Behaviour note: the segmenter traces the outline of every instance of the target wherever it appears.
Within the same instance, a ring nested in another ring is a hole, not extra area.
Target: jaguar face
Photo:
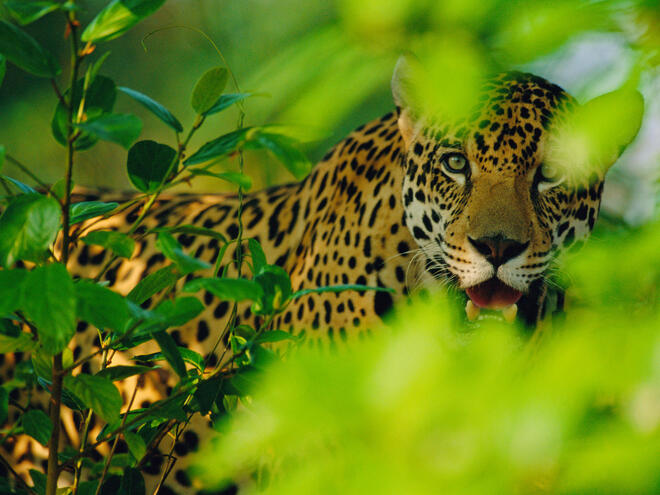
[[[642,107],[631,109],[637,114],[628,130],[615,136],[619,141],[600,154],[576,157],[577,163],[565,149],[574,124],[571,119],[579,107],[574,99],[558,86],[534,75],[515,72],[502,74],[486,83],[479,105],[469,118],[454,124],[435,119],[414,116],[401,93],[401,74],[396,74],[393,83],[395,98],[400,109],[399,124],[406,146],[403,198],[407,225],[428,260],[427,267],[433,274],[449,278],[468,294],[473,311],[479,308],[499,309],[510,308],[529,290],[532,283],[547,276],[557,256],[562,250],[582,242],[592,230],[599,211],[605,173],[623,147],[631,141],[640,125]]]

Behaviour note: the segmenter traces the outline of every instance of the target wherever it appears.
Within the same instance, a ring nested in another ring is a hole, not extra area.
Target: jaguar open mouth
[[[517,312],[517,308],[516,304],[522,296],[521,292],[505,284],[495,277],[486,281],[466,289],[469,299],[465,309],[469,320],[475,320],[478,316],[481,308],[486,309],[501,310],[505,320],[510,322],[514,320]]]

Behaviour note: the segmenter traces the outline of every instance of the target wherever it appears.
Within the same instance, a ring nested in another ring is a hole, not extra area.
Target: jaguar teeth
[[[517,304],[514,304],[502,309],[502,314],[506,322],[511,323],[515,320],[517,313],[518,307],[517,309]]]
[[[469,321],[475,321],[479,315],[480,313],[480,308],[473,303],[472,300],[468,300],[465,309],[467,317]]]

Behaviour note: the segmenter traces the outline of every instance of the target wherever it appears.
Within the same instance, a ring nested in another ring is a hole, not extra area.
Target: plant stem
[[[66,109],[69,106],[59,88],[55,79],[51,79],[51,83],[54,90],[59,100],[65,107]]]
[[[43,182],[33,173],[29,169],[29,168],[24,165],[11,155],[7,154],[6,153],[5,157],[8,161],[20,169],[24,173],[37,183],[42,189],[48,190],[49,186]]]
[[[79,452],[84,452],[88,437],[90,423],[93,415],[93,411],[89,408],[84,422]],[[77,494],[81,473],[82,463],[82,457],[76,463],[74,470],[74,481],[72,487],[72,494],[75,495]]]
[[[57,481],[59,473],[58,459],[60,428],[60,415],[63,377],[61,373],[62,367],[62,353],[58,353],[54,357],[53,361],[51,399],[50,410],[50,419],[53,427],[49,445],[47,473],[46,495],[55,495],[57,490]]]
[[[71,186],[75,149],[74,142],[75,142],[73,121],[73,102],[75,98],[75,89],[80,63],[78,50],[77,29],[75,19],[75,12],[71,10],[68,14],[67,20],[71,33],[72,66],[71,71],[71,89],[67,120],[67,160],[65,176],[65,198],[62,206],[63,222],[63,236],[61,262],[66,267],[69,258]],[[58,461],[60,429],[60,415],[63,383],[62,362],[62,353],[58,352],[53,359],[50,416],[53,428],[49,444],[46,489],[46,495],[56,495],[59,470]]]
[[[4,466],[12,475],[17,481],[21,488],[31,495],[37,495],[33,488],[27,485],[27,484],[15,470],[12,466],[4,457],[0,455],[0,464]]]
[[[104,480],[106,476],[119,439],[120,434],[117,434],[112,445],[110,453],[107,457],[99,483],[96,490],[95,495],[99,495],[103,485]],[[128,415],[128,413],[131,409],[138,389],[137,381],[126,411],[123,418],[121,423],[120,428],[123,428],[126,422]]]

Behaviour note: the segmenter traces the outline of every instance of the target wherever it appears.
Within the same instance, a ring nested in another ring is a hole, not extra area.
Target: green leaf
[[[204,112],[205,116],[220,112],[225,109],[238,102],[246,99],[253,95],[250,93],[233,93],[231,94],[227,94],[221,95],[211,108]]]
[[[184,408],[184,403],[187,397],[180,397],[176,398],[170,398],[159,401],[151,405],[149,411],[150,416],[153,418],[163,419],[167,421],[174,419],[181,422],[187,421],[187,417]]]
[[[229,381],[224,383],[223,386],[226,384],[238,394],[236,395],[243,396],[250,395],[258,382],[255,375],[257,374],[254,369],[247,368],[232,376]]]
[[[66,190],[66,179],[63,177],[50,186],[49,193],[57,199],[64,198]],[[72,180],[71,189],[73,189],[74,185]]]
[[[251,237],[248,241],[248,245],[252,260],[253,269],[253,273],[256,274],[260,273],[265,266],[267,265],[266,256],[261,246],[257,240]]]
[[[21,193],[26,194],[39,194],[35,189],[19,181],[8,176],[2,176],[2,177],[7,180],[11,182]]]
[[[141,436],[136,433],[128,431],[125,431],[123,435],[130,453],[134,457],[136,461],[140,461],[146,453],[146,445],[144,441]]]
[[[65,387],[84,403],[86,407],[90,408],[107,423],[111,423],[118,420],[122,401],[121,395],[111,380],[97,375],[80,374],[76,376],[69,376],[65,377]]]
[[[298,149],[299,144],[297,140],[288,136],[268,132],[258,131],[244,146],[250,149],[257,149],[261,148],[266,149],[270,152],[299,180],[305,177],[311,169],[312,165],[304,153]]]
[[[137,143],[131,147],[128,154],[127,165],[127,169],[130,181],[140,191],[149,193],[156,191],[161,184],[165,181],[167,174],[177,154],[175,150],[166,145],[160,144],[150,140],[145,140]]]
[[[114,231],[93,231],[81,239],[82,242],[89,245],[98,245],[110,250],[119,257],[131,258],[135,248],[135,241],[126,234]]]
[[[82,123],[75,124],[76,127],[100,139],[117,143],[126,149],[130,148],[131,144],[139,137],[142,129],[142,123],[139,118],[131,114],[107,114]]]
[[[255,340],[256,343],[269,343],[295,339],[294,335],[288,332],[281,330],[269,330],[271,331],[266,331],[257,336]]]
[[[170,327],[177,326],[181,326],[199,315],[204,310],[204,306],[196,297],[179,297],[173,301],[169,300],[164,301],[154,309],[148,312],[141,318],[136,318],[137,321],[142,321],[135,329],[131,331],[129,338],[126,338],[119,343],[119,349],[126,349],[134,347],[152,338],[152,333],[163,331]]]
[[[197,235],[209,237],[217,239],[224,243],[228,242],[225,236],[221,234],[221,233],[211,229],[185,224],[186,225],[181,225],[169,227],[165,227],[154,229],[155,232],[169,232],[173,234],[187,234],[197,236]]]
[[[103,64],[112,52],[108,51],[102,55],[95,61],[89,65],[88,69],[85,74],[84,87],[88,88],[92,85],[96,78]]]
[[[80,482],[78,486],[77,495],[95,495],[99,484],[99,480],[93,480],[89,481]]]
[[[76,296],[77,300],[77,315],[79,319],[90,323],[100,329],[111,329],[120,332],[124,329],[130,317],[129,309],[125,298],[117,293],[107,288],[101,286],[89,280],[79,280],[75,285]]]
[[[277,354],[273,350],[265,348],[261,343],[255,342],[250,347],[248,355],[250,366],[258,370],[265,370],[272,366],[276,362],[280,360]],[[275,343],[276,342],[287,340],[283,335],[279,334],[273,337]],[[289,334],[289,340],[296,341],[301,340]]]
[[[103,9],[91,22],[84,31],[81,37],[82,41],[96,43],[110,40],[119,36],[143,19],[151,15],[161,7],[165,0],[114,0]]]
[[[112,111],[116,98],[116,86],[112,80],[103,76],[96,76],[87,90],[85,98],[84,113],[88,120],[95,118]],[[68,108],[60,101],[55,110],[51,124],[52,133],[56,140],[63,146],[67,146],[68,124]],[[75,150],[87,150],[97,142],[97,137],[83,131],[74,143]],[[80,78],[76,83],[75,97],[73,101],[73,106],[75,110],[79,108],[84,86],[84,78]],[[71,91],[70,89],[64,94],[65,101],[70,101]]]
[[[54,241],[60,226],[61,208],[55,199],[37,194],[26,194],[14,197],[0,219],[0,264],[6,267],[11,265],[18,260],[40,261],[44,258],[48,247]]]
[[[379,287],[356,284],[347,284],[343,285],[328,286],[306,289],[296,291],[290,298],[295,299],[313,293],[336,292],[341,292],[354,290],[357,291],[369,291],[396,293],[394,289],[386,287]]]
[[[47,478],[46,474],[35,469],[30,469],[29,472],[31,477],[34,484],[34,490],[40,495],[45,495],[46,492]]]
[[[38,44],[36,40],[19,28],[3,20],[0,20],[0,54],[4,55],[8,60],[18,67],[32,74],[40,77],[53,78],[60,74],[61,69],[52,55],[47,52]]]
[[[49,417],[41,410],[34,409],[28,411],[21,416],[21,420],[24,432],[28,435],[36,440],[43,445],[46,446],[48,443],[52,433],[53,425]]]
[[[181,356],[184,361],[196,367],[200,371],[204,371],[204,358],[198,353],[188,348],[179,346],[178,349]],[[162,352],[153,353],[144,355],[138,355],[133,357],[134,360],[140,362],[152,362],[167,359]]]
[[[153,338],[157,341],[166,360],[171,365],[173,369],[181,378],[185,378],[187,374],[184,362],[177,346],[173,338],[166,331],[153,332]]]
[[[127,298],[137,304],[141,304],[153,295],[174,284],[182,275],[177,272],[175,266],[171,265],[162,268],[142,279],[128,294]]]
[[[25,269],[17,269],[9,270],[0,270],[0,314],[8,314],[20,308],[22,301],[23,285],[28,273]]]
[[[179,121],[169,110],[159,103],[147,96],[135,90],[124,87],[118,87],[119,90],[130,96],[140,103],[165,123],[177,132],[183,132],[183,127]]]
[[[9,10],[11,15],[22,25],[27,25],[56,10],[60,10],[60,4],[49,1],[34,1],[28,2],[24,0],[6,0],[3,5]]]
[[[263,296],[253,306],[253,311],[258,314],[269,314],[280,310],[286,303],[289,299],[292,293],[291,281],[287,272],[279,266],[271,265],[266,265],[261,268],[260,272],[256,275],[254,279],[263,289]]]
[[[218,398],[222,396],[221,390],[221,386],[223,378],[222,376],[215,376],[211,378],[199,381],[196,389],[194,393],[194,397],[198,404],[199,412],[203,415],[207,414],[211,409],[214,403]]]
[[[146,491],[144,478],[142,472],[137,468],[129,467],[124,469],[118,492],[124,495],[145,495]]]
[[[159,368],[157,366],[151,367],[150,366],[128,365],[119,365],[105,368],[99,371],[96,375],[112,381],[120,381],[132,376],[146,373]]]
[[[228,78],[228,72],[226,68],[220,67],[214,67],[204,73],[197,82],[193,90],[191,101],[192,108],[199,114],[204,114],[213,108],[218,101],[226,85]]]
[[[71,205],[70,214],[70,224],[72,225],[97,216],[103,215],[112,211],[120,205],[115,202],[87,201],[89,202],[80,202]]]
[[[157,318],[152,321],[148,321],[139,327],[136,333],[147,331],[150,332],[158,332],[172,326],[179,326],[184,324],[196,317],[204,310],[204,306],[196,297],[180,297],[173,300],[167,300],[162,302],[153,312]]]
[[[0,334],[0,354],[5,354],[18,351],[25,352],[32,351],[37,347],[37,343],[29,332],[21,332],[20,335],[16,338]]]
[[[206,143],[186,160],[183,163],[188,166],[205,162],[222,157],[236,151],[246,140],[248,132],[253,128],[248,127],[240,129],[221,136],[220,137]]]
[[[6,58],[2,55],[0,53],[0,86],[1,86],[4,79],[4,77],[6,73]],[[0,161],[0,166],[1,168],[2,164]]]
[[[44,350],[53,355],[63,350],[67,345],[75,333],[76,299],[73,281],[63,264],[51,264],[36,268],[29,273],[24,282],[24,295],[23,307],[27,315],[34,323],[38,330],[39,339],[43,344]]]
[[[172,260],[176,264],[178,269],[181,274],[186,275],[195,271],[210,268],[210,264],[202,260],[187,255],[183,250],[180,244],[176,241],[172,235],[166,232],[162,232],[158,234],[157,243],[158,247],[168,259]]]
[[[0,387],[0,424],[4,425],[7,419],[8,415],[9,397],[9,393],[4,387]]]
[[[227,172],[217,173],[202,169],[196,169],[192,168],[187,170],[192,174],[198,176],[208,176],[217,178],[234,184],[241,187],[247,192],[252,186],[252,181],[250,177],[244,174],[235,172]]]
[[[230,301],[259,300],[263,295],[263,290],[257,282],[251,280],[226,278],[202,278],[195,279],[185,284],[182,290],[185,292],[196,292],[200,290],[206,290],[222,300]]]
[[[31,355],[30,359],[34,371],[37,376],[48,380],[49,385],[51,384],[52,376],[53,358],[51,355],[47,355],[43,350],[39,350]]]

